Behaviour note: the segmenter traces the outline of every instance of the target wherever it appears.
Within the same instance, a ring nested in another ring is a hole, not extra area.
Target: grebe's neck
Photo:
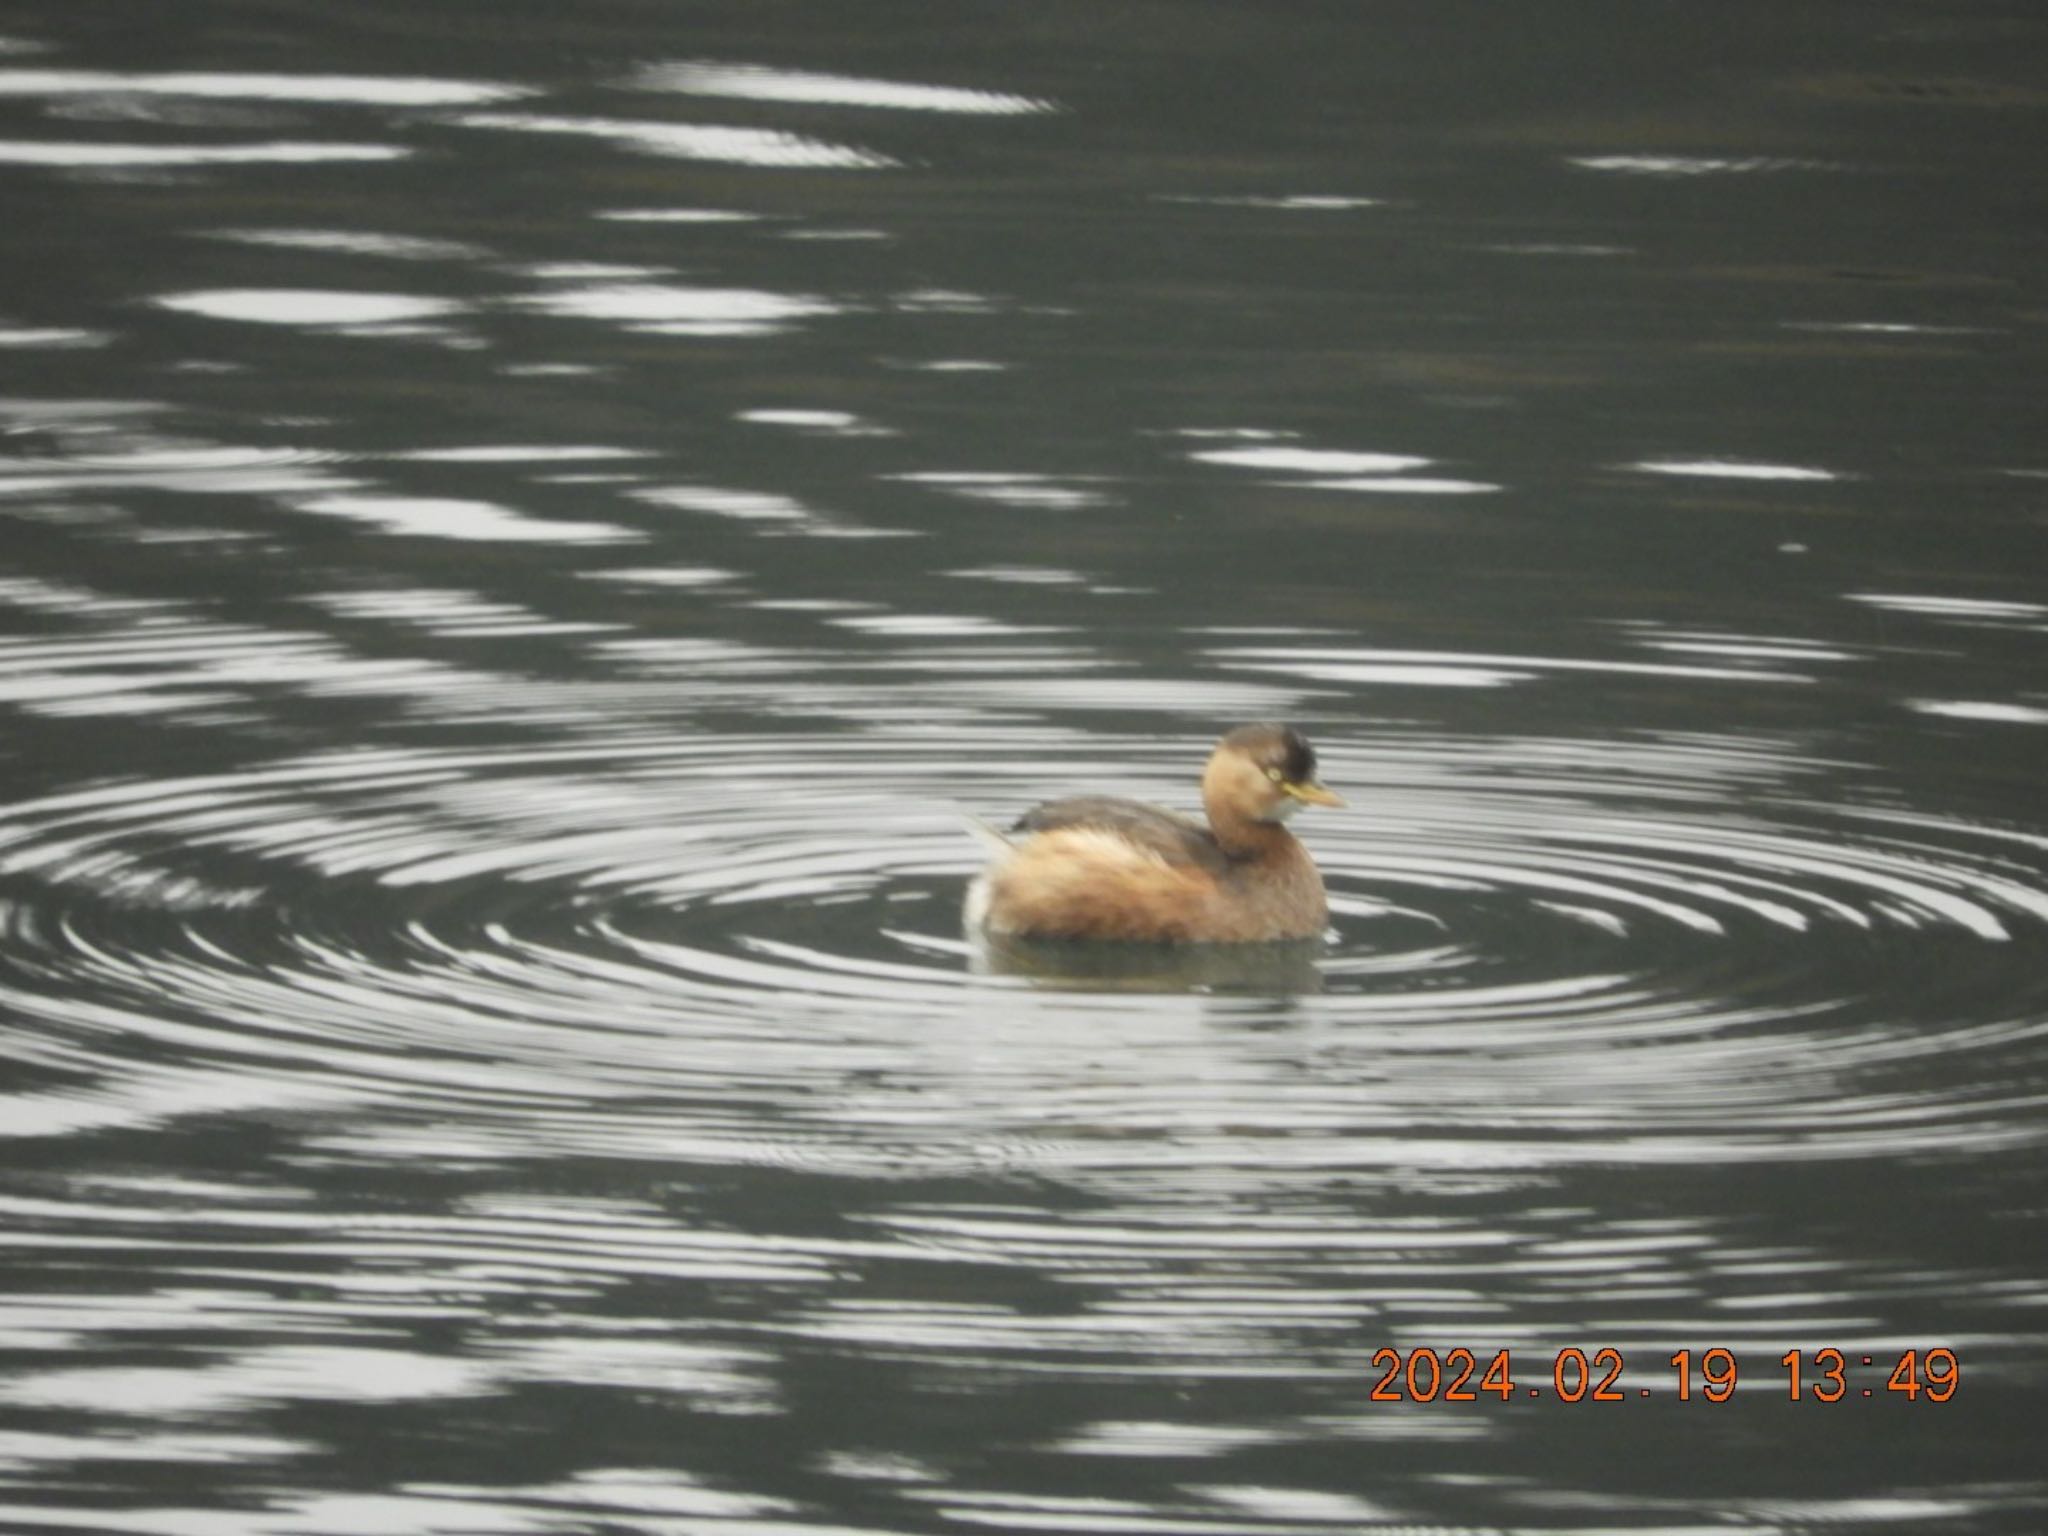
[[[1204,775],[1203,805],[1212,832],[1219,846],[1233,858],[1262,860],[1285,856],[1290,849],[1300,847],[1294,836],[1281,821],[1264,819],[1246,810],[1243,786],[1236,775],[1212,771]]]

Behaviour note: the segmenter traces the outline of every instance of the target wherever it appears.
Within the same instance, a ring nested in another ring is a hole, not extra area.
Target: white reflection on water
[[[357,230],[302,228],[234,228],[206,231],[208,238],[272,248],[321,251],[403,261],[476,261],[490,254],[481,247],[458,241]]]
[[[460,498],[412,496],[393,493],[351,493],[310,498],[295,503],[298,511],[371,523],[393,534],[462,540],[587,544],[638,541],[646,537],[633,529],[605,522],[540,519],[488,502]]]
[[[310,594],[301,601],[341,617],[404,624],[434,634],[471,638],[604,633],[623,628],[618,624],[550,619],[518,604],[489,600],[474,592],[443,588],[408,588]]]
[[[312,164],[333,162],[397,160],[411,153],[409,149],[392,145],[334,142],[277,142],[228,145],[151,145],[10,140],[0,142],[0,164],[86,168],[166,168],[264,164]]]
[[[956,374],[961,373],[991,373],[1008,371],[1011,365],[990,360],[942,358],[899,362],[892,362],[888,365],[913,371]]]
[[[1101,1421],[1082,1426],[1058,1442],[1055,1449],[1069,1454],[1143,1457],[1166,1456],[1195,1459],[1228,1455],[1248,1446],[1273,1443],[1286,1438],[1286,1431],[1277,1425],[1254,1426],[1205,1425],[1149,1421]]]
[[[1763,666],[1740,668],[1586,658],[1541,657],[1517,654],[1477,654],[1342,647],[1234,647],[1211,651],[1221,664],[1234,669],[1284,673],[1328,682],[1423,681],[1460,674],[1478,680],[1468,687],[1524,680],[1543,672],[1600,672],[1686,678],[1811,684],[1813,676]],[[1827,659],[1813,652],[1801,652],[1801,659]]]
[[[1051,102],[1012,94],[782,69],[759,65],[696,61],[645,67],[627,82],[639,89],[748,100],[980,115],[1026,115],[1056,110]]]
[[[1719,479],[1813,482],[1837,481],[1848,477],[1836,472],[1816,467],[1715,458],[1691,460],[1658,460],[1642,461],[1626,467],[1643,472],[1674,476]]]
[[[425,449],[398,450],[387,455],[390,459],[411,462],[475,464],[514,464],[634,460],[653,456],[645,451],[599,445],[528,443],[524,444],[484,444]]]
[[[162,73],[13,68],[0,70],[0,95],[144,95],[399,107],[451,107],[507,100],[532,94],[531,90],[501,83],[419,77],[306,74],[181,72]]]
[[[866,420],[855,413],[841,410],[784,408],[752,408],[736,412],[733,419],[750,424],[783,427],[824,436],[849,437],[896,436],[895,430]]]
[[[1318,475],[1363,476],[1395,474],[1429,465],[1432,461],[1423,457],[1379,452],[1315,449],[1284,445],[1238,448],[1204,449],[1191,452],[1188,457],[1199,462],[1263,470]]]
[[[664,566],[660,567],[625,567],[579,573],[583,579],[609,581],[645,586],[686,588],[720,585],[740,579],[740,573],[728,569],[704,566]]]
[[[2048,604],[2008,598],[1969,597],[1946,594],[1856,592],[1845,594],[1848,600],[1877,608],[1936,619],[1963,626],[1982,627],[2048,628]]]
[[[1628,621],[1616,626],[1645,648],[1681,653],[1772,661],[1845,662],[1863,659],[1860,653],[1818,641],[1787,635],[1746,635],[1736,632],[1706,629],[1680,629],[1643,621]]]
[[[1530,241],[1492,244],[1480,248],[1494,253],[1553,257],[1586,258],[1610,258],[1636,254],[1633,247],[1587,243]]]
[[[867,170],[891,168],[898,163],[888,156],[781,130],[607,118],[490,112],[461,114],[449,120],[461,126],[481,129],[594,138],[645,154],[767,168]]]
[[[1782,323],[1783,329],[1825,333],[1847,334],[1948,336],[1996,334],[1996,328],[1977,326],[1922,324],[1899,322],[1834,322],[1788,321]]]
[[[686,336],[743,336],[768,335],[789,330],[798,322],[839,312],[839,306],[820,297],[752,289],[616,282],[570,286],[526,296],[513,302],[546,315],[622,324],[644,333]]]
[[[773,1536],[887,1536],[877,1529],[795,1519],[798,1506],[779,1498],[713,1489],[664,1467],[595,1467],[551,1483],[508,1486],[417,1481],[401,1483],[397,1493],[274,1493],[255,1508],[154,1506],[134,1509],[88,1509],[15,1500],[0,1506],[0,1512],[38,1530],[116,1532],[129,1536],[456,1536],[585,1536],[594,1530],[650,1536],[694,1536],[708,1530],[760,1533]]]
[[[1456,478],[1386,475],[1380,476],[1306,480],[1300,483],[1307,488],[1356,492],[1371,494],[1451,495],[1485,494],[1503,489],[1496,483]]]
[[[1281,483],[1316,489],[1380,495],[1470,495],[1499,491],[1502,487],[1492,482],[1439,476],[1418,476],[1406,472],[1430,466],[1430,458],[1381,452],[1308,448],[1278,441],[1259,441],[1274,436],[1257,430],[1185,432],[1186,437],[1252,440],[1256,446],[1194,449],[1187,456],[1196,462],[1310,477]]]
[[[639,541],[644,535],[622,525],[597,521],[536,518],[495,503],[474,499],[418,496],[381,488],[357,476],[338,474],[326,457],[290,449],[258,449],[177,442],[146,442],[112,451],[58,458],[0,460],[0,502],[88,490],[143,488],[207,496],[232,495],[260,497],[296,512],[363,521],[395,534],[466,540],[594,544]],[[551,453],[545,448],[517,449],[515,457],[545,461],[558,455],[577,458],[614,456],[616,450],[564,448]],[[467,454],[482,453],[488,463],[500,456],[492,449],[446,450],[460,463]],[[89,597],[80,606],[99,607]]]
[[[787,495],[709,486],[677,485],[635,488],[627,493],[632,499],[654,506],[708,514],[755,525],[762,534],[836,538],[909,537],[911,533],[870,527],[814,509]]]
[[[1206,196],[1169,194],[1158,196],[1155,201],[1247,208],[1288,212],[1326,212],[1347,211],[1381,206],[1384,200],[1367,197],[1326,194],[1299,194],[1276,196]]]
[[[1583,169],[1660,177],[1684,177],[1723,174],[1765,173],[1789,170],[1826,170],[1839,168],[1818,161],[1777,157],[1722,157],[1669,154],[1614,154],[1569,157],[1567,163]]]
[[[702,208],[641,208],[604,210],[598,212],[594,217],[604,221],[638,223],[715,224],[756,222],[764,215],[734,210]]]
[[[2028,705],[1988,701],[1957,701],[1913,700],[1907,706],[1919,713],[1951,718],[2004,723],[2041,725],[2048,724],[2048,706]]]
[[[582,1321],[572,1316],[558,1319],[526,1339],[512,1334],[490,1350],[499,1368],[508,1377],[539,1382],[564,1382],[605,1389],[674,1395],[698,1411],[744,1416],[783,1412],[785,1408],[772,1371],[778,1360],[769,1351],[658,1337],[622,1336],[599,1317]]]
[[[888,479],[924,486],[964,499],[1032,509],[1079,510],[1112,504],[1115,497],[1093,485],[1040,473],[989,471],[926,471],[895,474]]]
[[[1090,578],[1079,572],[1055,567],[1032,565],[996,566],[958,569],[941,573],[953,578],[1029,586],[1089,586]]]
[[[520,275],[535,279],[565,282],[597,282],[610,281],[631,282],[649,279],[657,279],[671,275],[674,269],[669,267],[611,262],[570,261],[566,262],[541,262],[522,265],[512,269]]]
[[[859,632],[901,638],[1009,637],[1070,632],[1063,626],[1025,625],[973,615],[896,613],[892,614],[852,615],[829,618],[827,623]]]
[[[19,1476],[78,1464],[121,1462],[176,1464],[241,1464],[280,1459],[308,1453],[315,1448],[309,1442],[246,1434],[169,1432],[139,1433],[92,1435],[0,1431],[0,1469]]]
[[[68,626],[60,632],[0,638],[0,698],[34,714],[61,717],[156,715],[206,721],[281,691],[312,696],[369,695],[430,698],[454,691],[495,691],[502,684],[491,675],[417,658],[359,655],[326,635],[221,622],[196,605],[108,597],[86,589],[19,578],[0,581],[0,605],[58,617]],[[163,905],[180,881],[153,891],[127,890],[125,894]]]
[[[1364,1522],[1405,1521],[1412,1517],[1413,1511],[1391,1504],[1370,1501],[1359,1496],[1320,1490],[1263,1485],[1189,1484],[1186,1491],[1228,1509],[1237,1509],[1263,1519],[1311,1524],[1349,1524],[1355,1529]]]
[[[861,242],[868,241],[885,242],[898,238],[888,230],[865,227],[820,227],[786,229],[779,232],[776,238],[794,242]]]
[[[321,456],[285,449],[269,450],[174,442],[146,444],[64,458],[24,458],[0,461],[0,498],[37,496],[56,491],[141,487],[208,494],[274,495],[344,489],[356,482],[334,473]]]
[[[271,289],[224,289],[162,295],[153,301],[164,308],[214,318],[266,324],[330,327],[372,326],[435,319],[455,313],[462,307],[453,301],[411,295],[353,291]]]
[[[76,349],[95,348],[107,345],[114,339],[109,333],[64,327],[0,327],[0,348],[15,349]]]
[[[250,1409],[282,1401],[391,1402],[417,1398],[471,1395],[488,1389],[491,1377],[488,1371],[447,1356],[334,1346],[287,1345],[253,1351],[245,1356],[203,1366],[77,1368],[17,1375],[0,1385],[0,1402],[48,1410],[108,1410],[141,1417],[180,1417]]]

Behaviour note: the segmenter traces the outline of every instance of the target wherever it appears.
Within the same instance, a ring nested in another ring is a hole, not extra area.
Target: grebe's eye
[[[1278,767],[1268,767],[1265,774],[1273,783],[1279,783],[1283,781],[1284,777],[1283,771]]]

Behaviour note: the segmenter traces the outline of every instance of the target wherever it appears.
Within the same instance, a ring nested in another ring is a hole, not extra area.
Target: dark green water
[[[571,1532],[2037,1531],[2048,1152],[2048,462],[2042,186],[2048,19],[2013,5],[708,4],[25,3],[0,25],[0,1530],[230,1536]],[[1186,804],[1210,741],[1258,717],[1300,722],[1352,807],[1299,822],[1332,889],[1333,934],[1305,956],[990,955],[962,939],[958,903],[980,855],[960,822],[1087,790]],[[1471,1403],[1435,1394],[1420,1350],[1472,1352]],[[1571,1349],[1619,1396],[1581,1402]],[[1505,1350],[1512,1390],[1473,1390]]]

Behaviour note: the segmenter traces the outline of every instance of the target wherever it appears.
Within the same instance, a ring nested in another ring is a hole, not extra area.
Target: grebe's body
[[[1241,726],[1221,739],[1201,780],[1208,826],[1143,803],[1110,797],[1084,797],[1048,802],[1022,816],[968,894],[967,925],[996,935],[1169,943],[1238,943],[1315,938],[1328,922],[1323,881],[1311,857],[1283,822],[1300,806],[1344,803],[1316,780],[1314,751],[1298,731],[1283,725]]]

